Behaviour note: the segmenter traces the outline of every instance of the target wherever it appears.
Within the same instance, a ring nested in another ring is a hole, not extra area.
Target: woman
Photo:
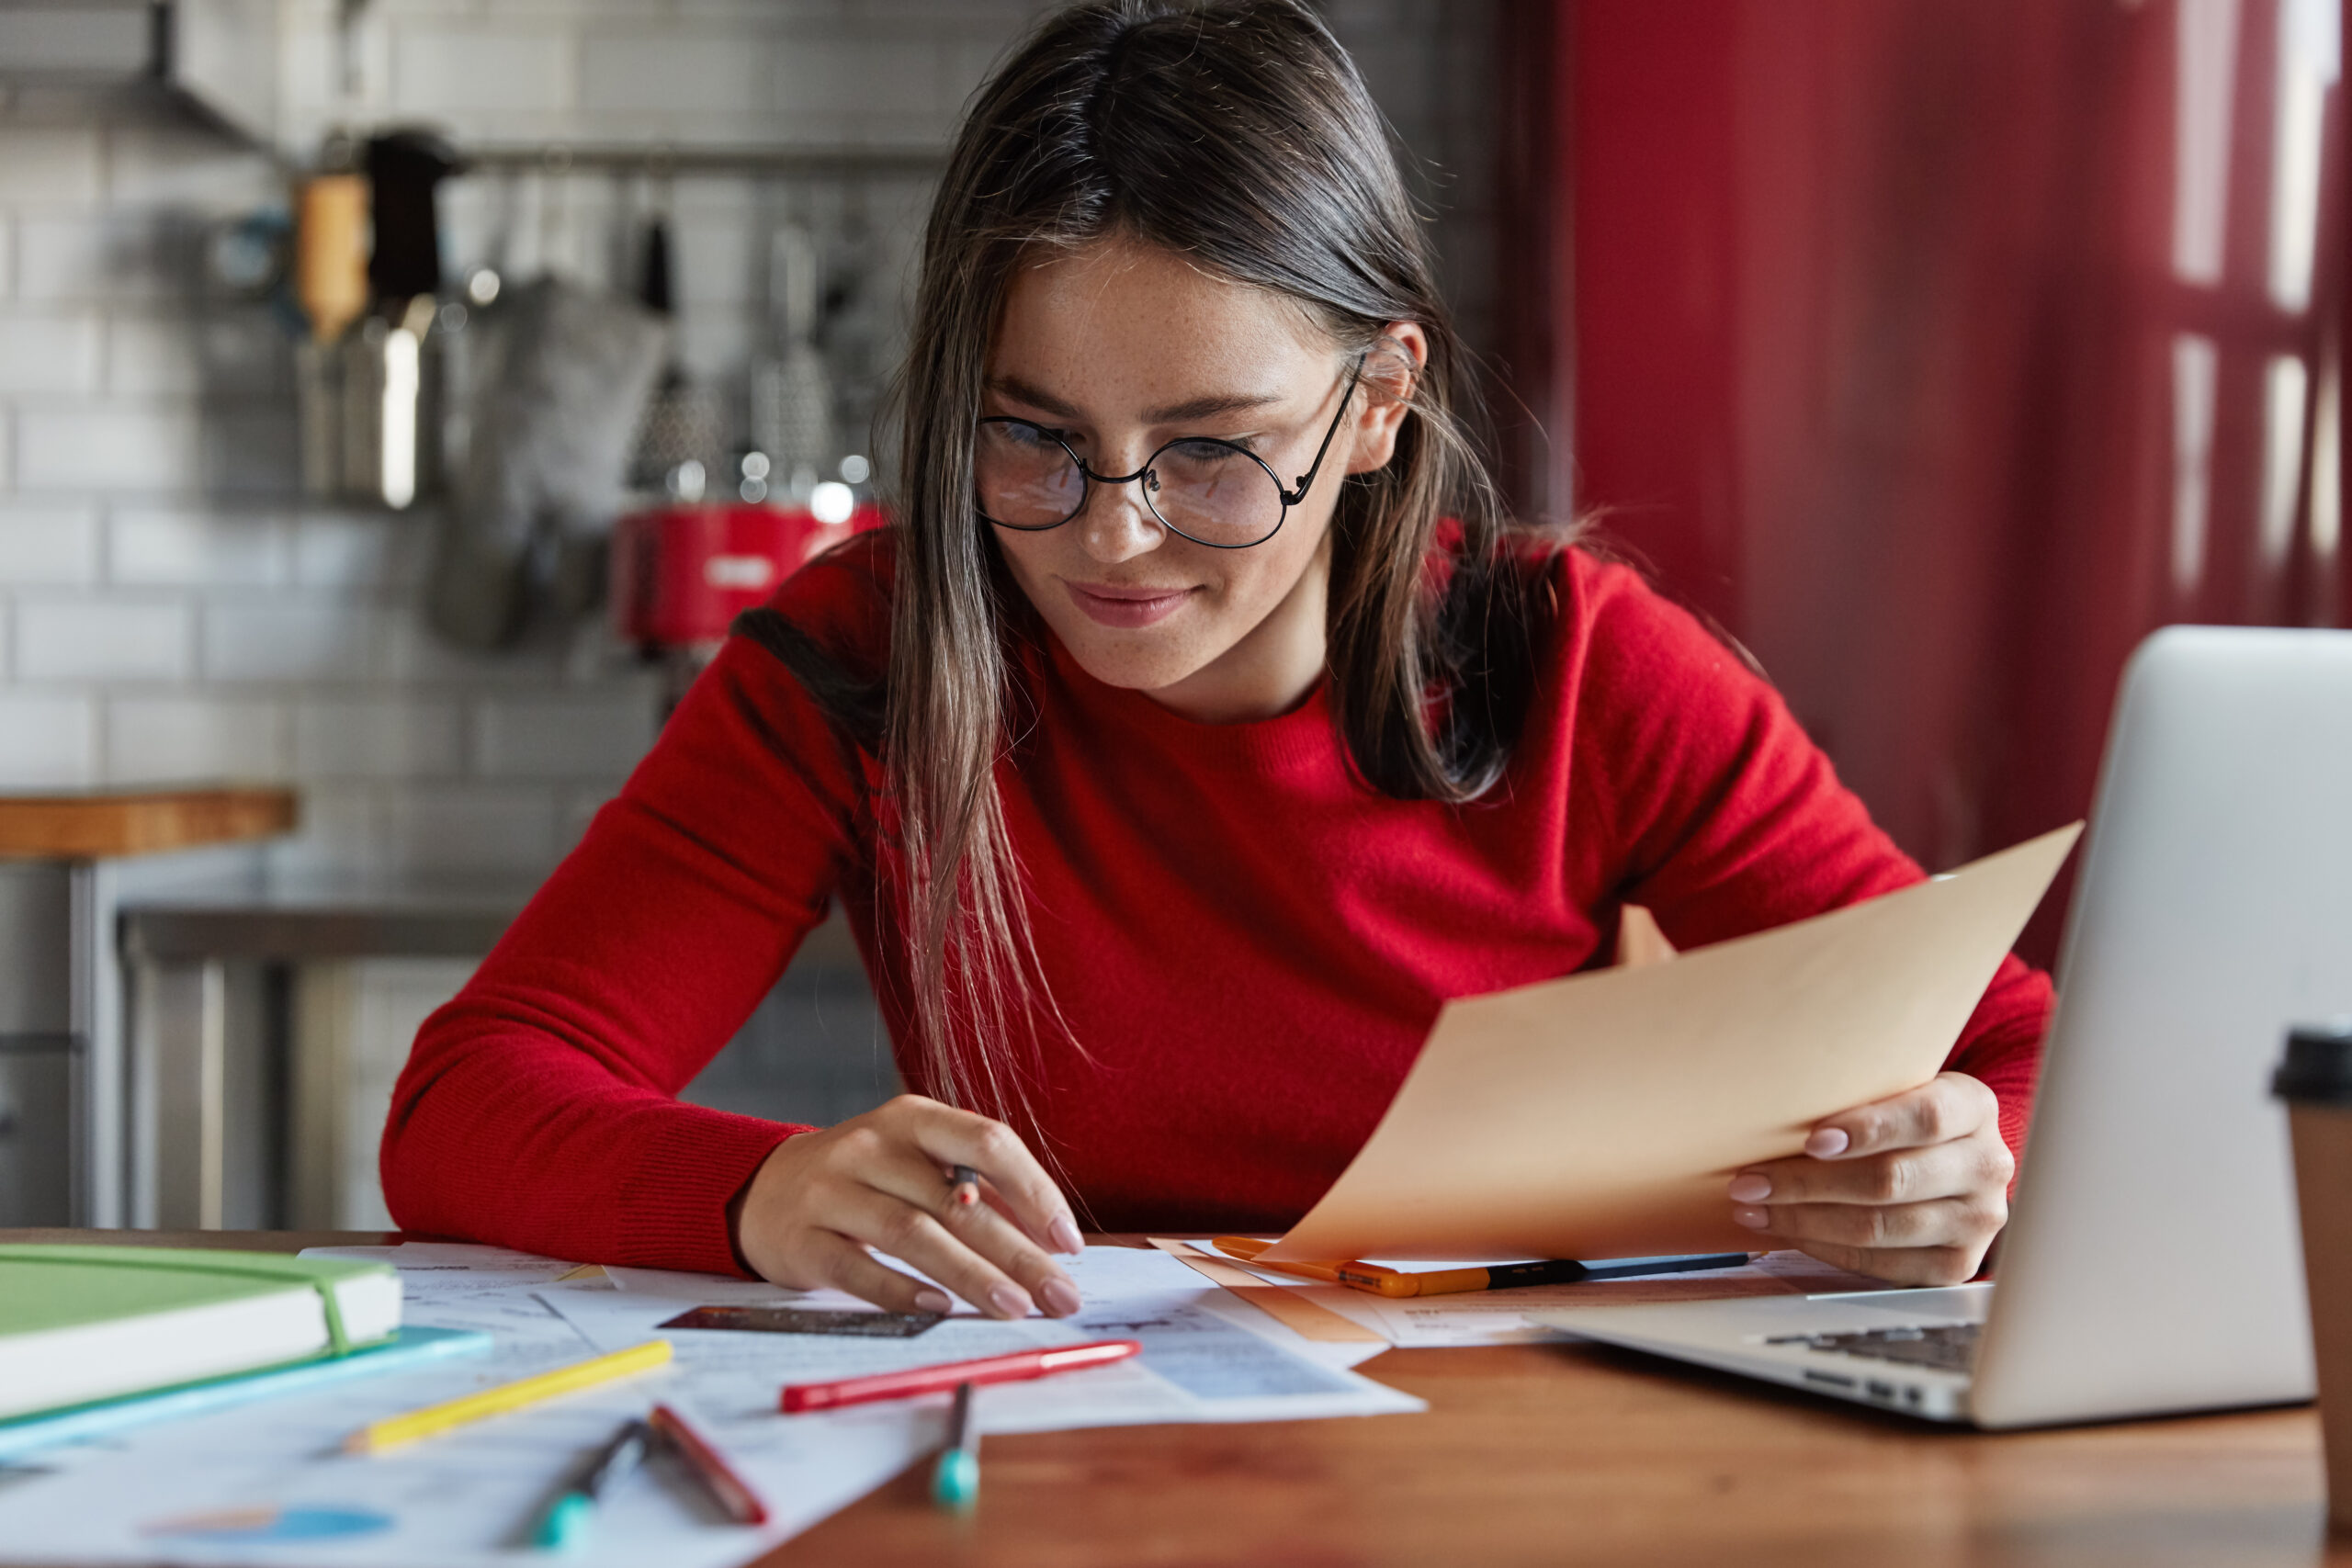
[[[1100,1227],[1280,1230],[1306,1210],[1369,1134],[1443,1002],[1610,961],[1623,904],[1645,905],[1681,947],[1778,925],[1918,880],[1743,660],[1624,570],[1500,519],[1468,435],[1460,351],[1380,121],[1349,61],[1310,11],[1282,0],[1110,0],[1048,18],[972,105],[932,210],[905,384],[899,523],[807,569],[740,627],[643,764],[459,997],[426,1024],[398,1089],[382,1155],[387,1196],[401,1224],[574,1258],[752,1272],[791,1286],[835,1285],[893,1310],[944,1309],[938,1292],[875,1260],[878,1247],[998,1315],[1076,1311],[1079,1295],[1050,1253],[1076,1249],[1080,1214]],[[1725,1200],[1758,1239],[1906,1282],[1966,1279],[2000,1225],[2050,995],[2044,979],[2009,960],[1942,1076],[1921,1089],[1824,1121],[1799,1156],[1739,1174]],[[680,1104],[673,1096],[733,1034],[833,898],[846,906],[913,1094],[831,1129],[799,1128]],[[958,1164],[984,1173],[991,1202],[958,1205],[946,1176]]]

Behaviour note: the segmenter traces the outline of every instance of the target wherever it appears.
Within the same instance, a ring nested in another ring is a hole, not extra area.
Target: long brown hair
[[[800,656],[787,660],[843,722],[876,719],[899,829],[884,850],[905,887],[913,1014],[935,1093],[1004,1116],[1027,1100],[1003,1049],[1018,1024],[1060,1026],[1039,972],[993,771],[1012,742],[1016,643],[1031,621],[972,502],[972,443],[989,344],[1011,277],[1042,248],[1066,250],[1115,234],[1180,253],[1210,272],[1288,297],[1309,310],[1345,355],[1374,354],[1365,384],[1406,397],[1410,410],[1387,466],[1348,480],[1337,506],[1328,633],[1333,720],[1365,785],[1395,797],[1473,802],[1500,780],[1529,699],[1540,598],[1477,454],[1481,422],[1464,354],[1435,283],[1433,260],[1382,118],[1350,59],[1317,15],[1293,0],[1098,0],[1046,17],[980,90],[965,118],[929,216],[909,354],[897,397],[901,430],[891,643],[881,711]],[[1400,321],[1421,327],[1429,355],[1418,372],[1380,359]],[[1447,569],[1426,570],[1442,542]]]

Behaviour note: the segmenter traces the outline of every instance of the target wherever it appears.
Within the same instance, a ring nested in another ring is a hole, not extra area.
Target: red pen
[[[656,1404],[649,1422],[692,1470],[732,1520],[741,1525],[766,1524],[770,1514],[763,1500],[745,1480],[735,1472],[723,1456],[671,1406]]]
[[[831,1409],[853,1404],[952,1391],[961,1382],[984,1383],[1027,1380],[1107,1364],[1138,1354],[1143,1346],[1136,1339],[1116,1339],[1014,1353],[816,1383],[787,1385],[781,1392],[780,1409],[786,1414]]]

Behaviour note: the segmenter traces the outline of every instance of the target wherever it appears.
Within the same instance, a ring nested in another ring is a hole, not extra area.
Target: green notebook
[[[400,1327],[401,1289],[396,1272],[385,1265],[269,1253],[128,1247],[0,1245],[0,1420],[329,1355],[382,1342]]]

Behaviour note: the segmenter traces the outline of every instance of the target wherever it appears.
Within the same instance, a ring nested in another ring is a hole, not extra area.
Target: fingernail
[[[1749,1229],[1759,1230],[1767,1228],[1770,1223],[1770,1212],[1762,1208],[1740,1206],[1733,1208],[1732,1216],[1736,1223]]]
[[[1082,1305],[1080,1294],[1073,1283],[1064,1278],[1048,1279],[1043,1285],[1039,1292],[1049,1314],[1056,1316],[1069,1316],[1076,1314]]]
[[[1769,1178],[1759,1173],[1749,1172],[1739,1175],[1729,1184],[1728,1196],[1736,1201],[1746,1203],[1760,1202],[1771,1195],[1772,1185]]]
[[[989,1303],[999,1314],[1009,1318],[1026,1317],[1033,1309],[1033,1303],[1027,1293],[1013,1284],[1006,1282],[994,1286],[989,1292]]]
[[[1056,1218],[1049,1226],[1049,1239],[1056,1251],[1066,1254],[1078,1254],[1083,1250],[1081,1235],[1073,1221],[1067,1214]]]
[[[1830,1157],[1846,1152],[1851,1140],[1846,1131],[1836,1128],[1825,1128],[1815,1131],[1805,1142],[1804,1153],[1815,1157]]]
[[[928,1313],[948,1314],[952,1311],[953,1304],[950,1297],[936,1290],[926,1288],[918,1291],[914,1298],[914,1303],[917,1310]]]

